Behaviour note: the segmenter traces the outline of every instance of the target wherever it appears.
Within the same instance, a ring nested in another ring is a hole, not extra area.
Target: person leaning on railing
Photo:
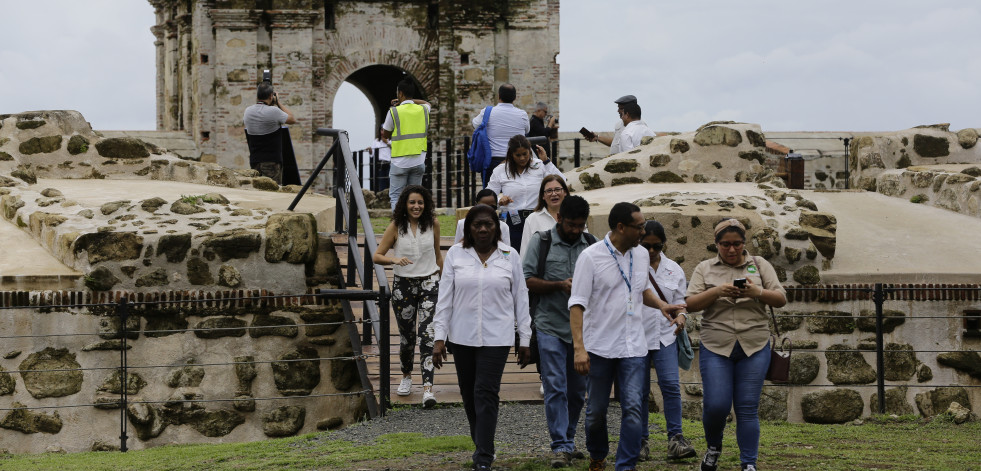
[[[736,435],[743,470],[756,470],[760,434],[758,407],[765,376],[770,362],[769,327],[765,310],[768,305],[779,308],[787,304],[785,293],[771,264],[764,259],[750,255],[745,249],[746,229],[737,219],[725,219],[715,226],[715,240],[719,256],[700,262],[693,272],[687,293],[686,302],[690,312],[703,311],[700,336],[699,366],[703,384],[703,426],[708,447],[701,465],[702,471],[713,471],[717,469],[726,421],[730,408],[734,408],[736,417]],[[735,280],[744,280],[742,288]]]

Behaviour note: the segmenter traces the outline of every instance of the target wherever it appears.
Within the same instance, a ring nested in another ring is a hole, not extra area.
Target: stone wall
[[[113,307],[98,306],[79,308],[45,307],[66,304],[114,303],[124,295],[132,301],[127,329],[128,366],[127,393],[130,402],[126,412],[131,449],[181,443],[217,443],[289,436],[349,425],[367,414],[360,378],[352,354],[352,344],[339,303],[321,301],[312,296],[259,299],[260,294],[275,294],[255,289],[218,292],[185,291],[92,293],[88,292],[1,292],[2,306],[37,306],[33,309],[5,310],[0,323],[0,336],[25,336],[5,339],[0,366],[0,408],[18,409],[0,412],[0,439],[8,452],[27,453],[112,449],[119,445],[122,380],[117,371],[122,343],[121,323]],[[84,371],[32,372],[23,370],[80,369]]]
[[[875,308],[870,295],[844,291],[856,288],[872,288],[868,285],[827,286],[827,291],[807,291],[788,288],[788,306],[776,311],[780,329],[793,343],[790,385],[765,385],[760,410],[761,419],[818,423],[845,423],[878,412],[876,393]],[[965,309],[978,309],[981,302],[977,285],[903,285],[902,288],[930,288],[922,291],[902,291],[889,295],[884,305],[886,414],[932,416],[946,411],[953,401],[975,411],[981,404],[981,337],[966,334],[963,317]],[[696,359],[691,371],[682,373],[683,395],[685,416],[696,421],[701,417],[701,382]],[[697,351],[699,315],[688,325]],[[948,288],[974,288],[969,293]]]

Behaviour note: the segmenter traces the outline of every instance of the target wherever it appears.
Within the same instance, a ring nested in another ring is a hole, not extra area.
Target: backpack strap
[[[772,306],[768,305],[769,310],[773,324],[774,330],[777,337],[781,335],[779,331],[779,328],[776,320],[774,311]],[[760,275],[761,283],[763,283],[763,273],[758,262],[757,257],[753,254],[753,262],[756,268]]]
[[[536,232],[540,238],[540,244],[536,270],[536,277],[540,279],[544,280],[545,266],[546,259],[551,246],[551,230],[545,230]],[[529,292],[529,311],[533,321],[534,320],[536,312],[540,299],[540,295]]]

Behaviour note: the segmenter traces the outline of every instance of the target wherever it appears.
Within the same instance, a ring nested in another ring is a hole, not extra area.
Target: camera
[[[262,81],[264,82],[268,82],[271,84],[272,79],[272,75],[270,70],[266,69],[268,70],[263,70],[262,77]]]
[[[745,288],[747,280],[744,278],[738,278],[733,281],[733,285],[738,288],[742,289]]]

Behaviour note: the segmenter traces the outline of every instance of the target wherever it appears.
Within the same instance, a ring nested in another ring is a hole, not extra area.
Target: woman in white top
[[[483,204],[490,206],[496,211],[497,209],[497,194],[492,190],[485,188],[477,192],[474,198],[474,205]],[[459,219],[454,237],[454,244],[461,242],[463,240],[464,228],[464,219]],[[507,245],[511,246],[509,227],[505,221],[501,221],[501,231],[502,241]]]
[[[510,227],[512,247],[521,246],[524,222],[538,204],[538,193],[542,180],[545,176],[555,174],[565,178],[555,165],[551,162],[541,146],[534,147],[538,157],[533,157],[531,144],[524,135],[515,135],[510,139],[505,162],[494,169],[487,187],[498,193],[500,209],[505,211],[502,217],[508,217]]]
[[[494,437],[497,425],[499,393],[502,375],[511,346],[515,344],[515,328],[519,338],[518,354],[520,366],[525,367],[531,360],[530,342],[531,332],[527,289],[519,257],[512,248],[500,242],[499,220],[494,209],[485,205],[476,205],[469,211],[465,221],[465,233],[462,243],[453,245],[447,252],[445,270],[440,281],[439,295],[433,327],[435,341],[433,360],[437,369],[441,366],[448,350],[453,354],[459,386],[475,448],[472,458],[476,470],[489,470],[494,458]]]
[[[396,393],[402,396],[410,395],[411,380],[417,332],[419,339],[420,361],[423,383],[423,403],[427,408],[436,405],[436,399],[431,390],[433,382],[433,338],[432,321],[438,294],[439,275],[443,265],[439,234],[440,230],[438,221],[434,214],[434,207],[430,191],[420,185],[408,185],[401,194],[392,215],[392,221],[387,227],[373,259],[374,263],[382,265],[394,265],[394,279],[392,295],[392,305],[396,316],[400,337],[400,360],[403,377]],[[386,255],[393,246],[395,253],[393,258]]]
[[[551,230],[556,224],[560,205],[569,192],[565,181],[561,176],[552,174],[544,177],[539,190],[538,203],[534,213],[528,216],[525,222],[519,251],[522,255],[526,253],[526,248],[531,237],[535,232]]]
[[[692,445],[682,434],[682,404],[680,392],[677,335],[684,326],[688,314],[681,314],[677,325],[672,324],[659,310],[645,306],[643,310],[646,336],[649,350],[648,359],[657,374],[658,387],[661,391],[668,438],[668,459],[679,459],[693,457],[696,453]],[[661,224],[655,221],[648,221],[645,225],[645,235],[641,240],[641,246],[648,252],[649,258],[648,276],[655,288],[656,294],[670,304],[683,304],[687,288],[687,282],[682,267],[662,253],[666,243],[665,230]],[[645,424],[640,456],[649,455],[648,440],[648,430]],[[650,366],[647,370],[647,383],[650,383]],[[647,397],[646,393],[644,407],[647,411]]]

